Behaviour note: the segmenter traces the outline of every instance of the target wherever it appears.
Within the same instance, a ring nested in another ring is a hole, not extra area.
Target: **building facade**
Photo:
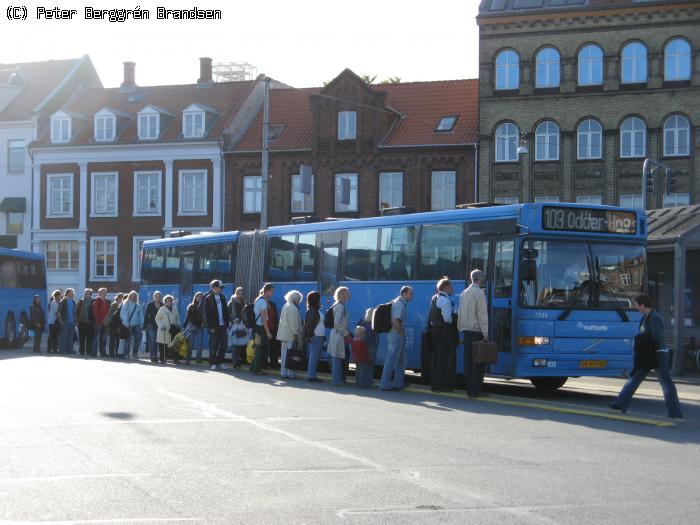
[[[268,225],[288,224],[293,217],[306,216],[349,218],[375,216],[384,208],[405,206],[420,211],[454,208],[456,204],[474,201],[477,140],[477,80],[465,80],[369,85],[350,70],[346,70],[323,88],[293,89],[272,89],[270,99],[270,139],[268,205]],[[226,154],[227,178],[226,229],[250,229],[259,227],[262,195],[261,156],[263,120],[261,110],[249,130]],[[302,166],[310,170],[310,177],[301,176]]]
[[[642,167],[645,157],[661,162],[673,169],[673,185],[668,193],[661,177],[647,207],[680,206],[700,202],[700,32],[700,2],[691,1],[648,0],[482,0],[479,13],[480,49],[479,108],[480,130],[479,196],[482,201],[512,202],[561,201],[641,207]]]

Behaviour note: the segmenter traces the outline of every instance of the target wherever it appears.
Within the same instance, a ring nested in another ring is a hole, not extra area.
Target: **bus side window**
[[[378,229],[370,229],[368,230],[353,230],[348,232],[347,236],[345,272],[345,277],[350,280],[367,281],[371,281],[376,280]]]
[[[495,242],[494,267],[494,297],[510,297],[512,293],[513,274],[514,240],[504,240]]]
[[[170,247],[166,249],[164,270],[162,279],[160,284],[166,283],[170,284],[179,282],[180,264],[180,247]]]
[[[382,231],[380,247],[380,280],[395,281],[404,281],[411,280],[415,273],[416,263],[416,227],[403,227],[383,228]]]
[[[488,273],[490,240],[472,239],[470,246],[470,255],[469,272],[475,269],[478,269],[482,271],[486,274],[487,282],[489,277]]]
[[[143,285],[153,285],[162,283],[162,272],[164,260],[163,253],[165,249],[159,248],[144,249],[143,262],[141,272],[141,280]]]
[[[271,237],[269,241],[268,258],[267,270],[268,274],[268,280],[272,282],[294,281],[294,266],[296,243],[296,235],[287,235],[278,237]]]
[[[18,288],[19,286],[17,270],[17,260],[11,257],[0,259],[0,286],[7,288]]]
[[[421,233],[421,252],[418,280],[436,280],[443,276],[447,276],[454,280],[463,280],[465,276],[463,256],[463,224],[443,224],[441,225],[423,225]]]
[[[316,234],[299,234],[297,244],[297,258],[296,275],[298,281],[304,281],[308,282],[316,280],[317,260]]]
[[[208,244],[196,246],[196,260],[194,266],[195,275],[193,281],[196,284],[207,284],[214,279],[212,272],[213,271],[212,250],[214,245]]]

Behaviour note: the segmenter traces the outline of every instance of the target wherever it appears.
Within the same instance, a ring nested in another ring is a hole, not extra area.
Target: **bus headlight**
[[[536,336],[538,337],[526,336],[522,336],[518,338],[518,344],[521,346],[528,346],[549,345],[550,341],[549,337],[544,337]]]

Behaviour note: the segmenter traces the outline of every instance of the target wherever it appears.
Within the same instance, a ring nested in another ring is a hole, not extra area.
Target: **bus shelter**
[[[651,282],[650,292],[665,325],[669,346],[674,350],[673,373],[680,376],[686,368],[686,349],[692,344],[700,347],[700,205],[684,206],[685,207],[665,208],[648,211],[648,277]]]

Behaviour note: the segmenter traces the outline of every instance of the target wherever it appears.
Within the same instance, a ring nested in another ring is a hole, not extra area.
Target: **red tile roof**
[[[34,109],[41,104],[68,75],[81,59],[69,59],[65,60],[53,60],[38,62],[6,64],[0,64],[0,84],[8,84],[11,76],[18,70],[25,81],[25,85],[21,92],[0,114],[0,121],[15,121],[31,119]]]
[[[255,81],[214,83],[204,87],[195,84],[181,85],[137,87],[133,90],[124,90],[119,88],[99,89],[84,89],[76,93],[75,97],[61,109],[66,112],[81,115],[85,118],[85,122],[78,130],[74,129],[72,140],[66,145],[85,145],[94,144],[94,115],[102,109],[107,108],[129,116],[130,120],[113,141],[106,144],[121,144],[202,140],[202,139],[183,139],[182,134],[182,111],[193,104],[201,104],[218,111],[215,121],[205,135],[204,140],[217,140],[221,135],[229,119],[242,105]],[[138,140],[137,113],[148,105],[167,111],[173,115],[158,140]],[[48,131],[37,141],[37,145],[51,145]]]
[[[385,147],[463,145],[476,143],[478,139],[478,79],[374,85],[370,88],[387,94],[387,107],[398,112],[395,123],[379,145]],[[284,125],[283,131],[270,144],[270,151],[307,150],[312,148],[313,118],[310,110],[309,95],[323,92],[323,88],[307,88],[303,89],[272,89],[270,100],[270,127]],[[262,142],[262,109],[252,124],[234,148],[235,152],[260,151]],[[453,130],[448,132],[434,132],[442,116],[459,116]]]

